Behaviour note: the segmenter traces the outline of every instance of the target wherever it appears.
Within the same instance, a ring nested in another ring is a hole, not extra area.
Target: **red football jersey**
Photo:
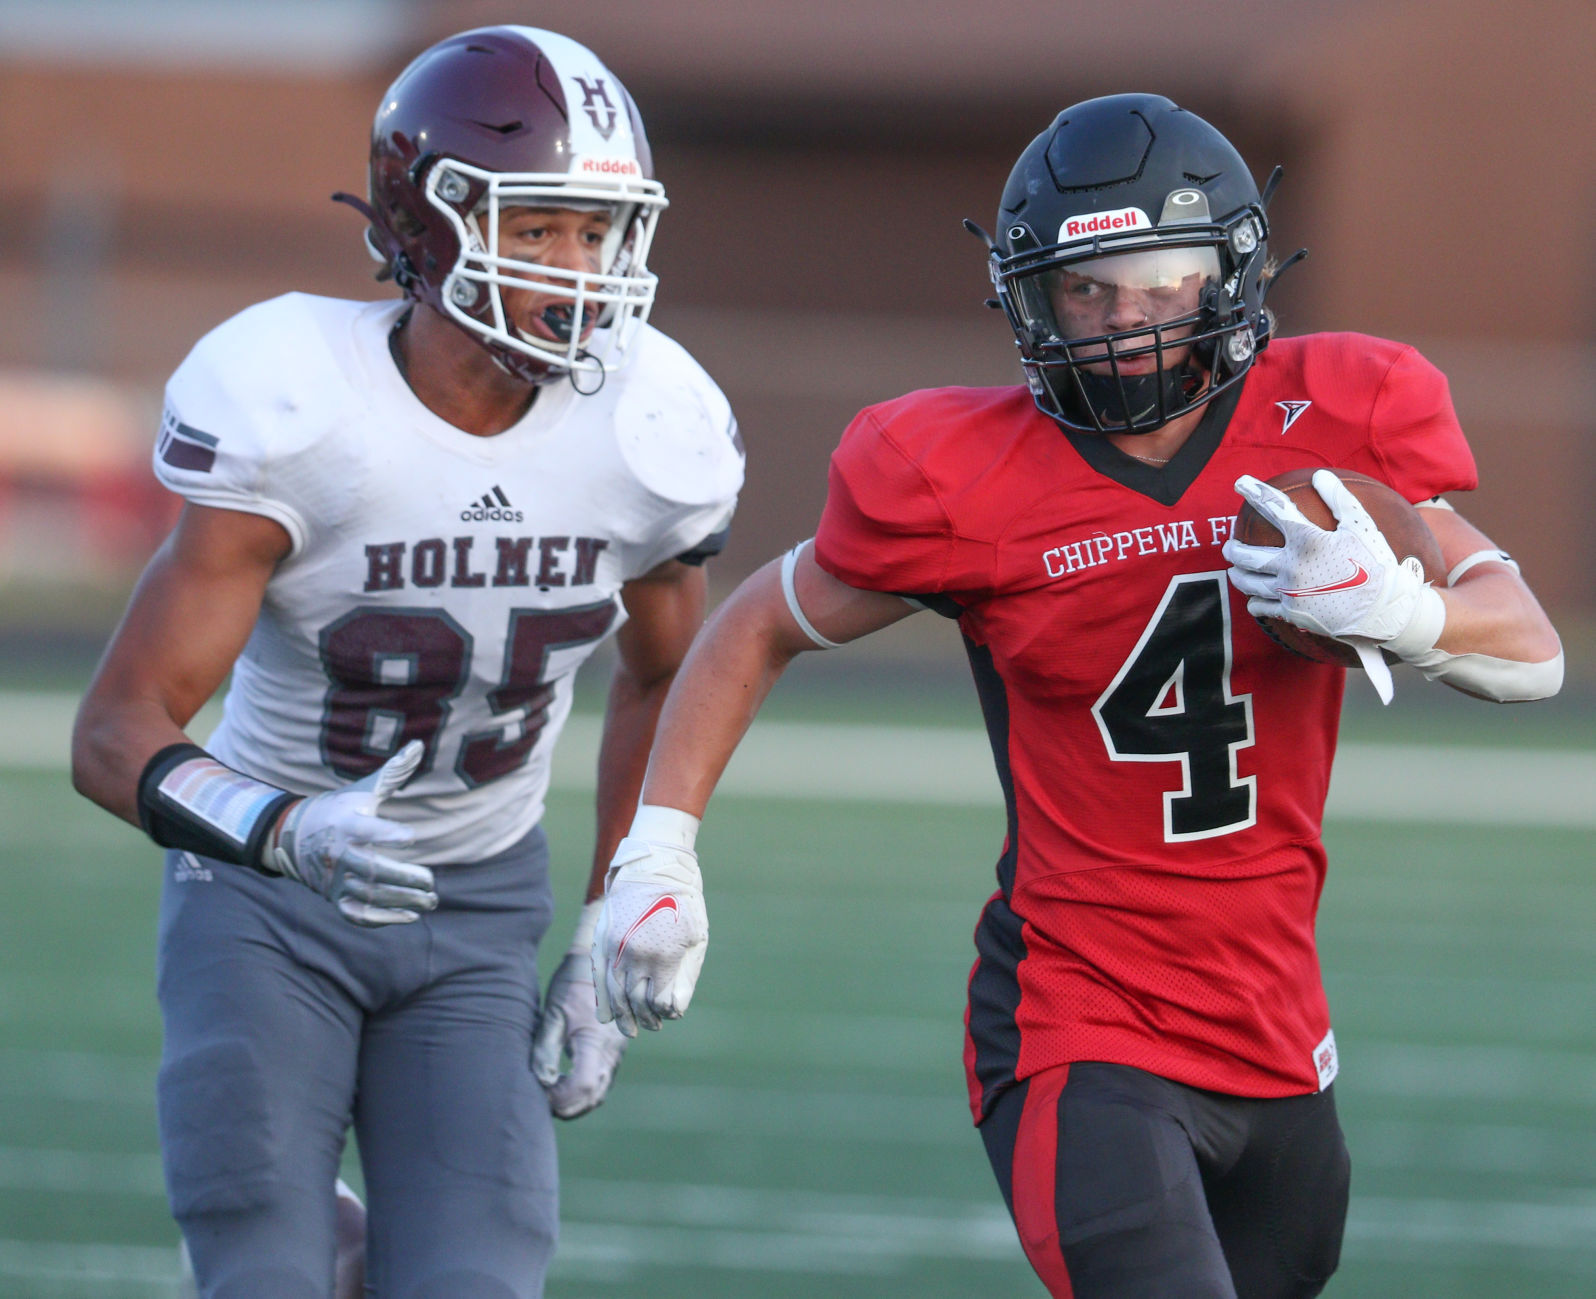
[[[1265,479],[1301,466],[1349,468],[1383,480],[1414,501],[1476,486],[1475,467],[1441,374],[1410,347],[1343,333],[1277,340],[1258,358],[1240,389],[1221,395],[1170,465],[1158,470],[1122,454],[1105,440],[1067,434],[1036,410],[1026,388],[923,390],[861,412],[836,449],[814,555],[823,568],[852,586],[917,596],[959,616],[1009,810],[996,892],[977,926],[965,1055],[976,1119],[1004,1087],[1056,1064],[1087,1060],[1123,1063],[1202,1088],[1258,1098],[1315,1091],[1335,1075],[1334,1046],[1313,937],[1325,866],[1320,827],[1337,735],[1344,669],[1294,656],[1266,637],[1228,582],[1221,549],[1240,503],[1233,484],[1243,472]]]

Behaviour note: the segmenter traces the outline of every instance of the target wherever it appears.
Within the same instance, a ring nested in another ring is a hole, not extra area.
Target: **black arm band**
[[[192,743],[178,743],[161,748],[147,763],[138,781],[137,808],[142,828],[160,846],[201,854],[216,860],[260,868],[263,844],[285,806],[297,796],[232,770]]]

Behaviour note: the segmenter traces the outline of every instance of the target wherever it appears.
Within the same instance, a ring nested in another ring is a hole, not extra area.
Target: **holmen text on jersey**
[[[609,547],[609,540],[585,536],[493,537],[494,558],[482,557],[487,566],[479,567],[473,552],[477,538],[468,535],[451,538],[427,538],[412,544],[402,541],[365,546],[366,576],[362,591],[371,592],[404,589],[407,584],[424,588],[447,586],[456,588],[536,586],[543,589],[594,584],[600,554]],[[536,572],[532,571],[532,550],[537,549]]]

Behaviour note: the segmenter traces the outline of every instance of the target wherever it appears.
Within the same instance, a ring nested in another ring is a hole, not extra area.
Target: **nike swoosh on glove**
[[[347,921],[367,928],[411,922],[438,906],[434,875],[427,867],[401,861],[373,850],[372,845],[404,845],[414,840],[413,829],[377,815],[380,805],[414,773],[424,751],[420,741],[411,741],[374,773],[345,787],[308,797],[290,807],[268,841],[262,863],[267,870],[293,878],[332,901]]]
[[[662,1020],[679,1018],[688,1008],[707,950],[708,926],[696,853],[679,847],[628,837],[620,842],[606,877],[605,896],[591,951],[599,1020],[613,1023],[628,1037],[635,1036],[638,1028],[659,1029]]]
[[[605,1099],[629,1040],[614,1024],[599,1022],[591,960],[591,942],[601,903],[586,904],[571,946],[550,980],[534,1033],[531,1060],[533,1073],[548,1095],[552,1112],[561,1119],[574,1119],[594,1109]],[[570,1055],[570,1070],[561,1072],[562,1055]]]
[[[1248,474],[1237,479],[1236,491],[1283,534],[1281,547],[1252,546],[1230,539],[1223,548],[1232,584],[1248,598],[1248,611],[1255,617],[1270,617],[1351,644],[1384,702],[1393,696],[1390,670],[1378,648],[1403,634],[1417,618],[1427,588],[1421,562],[1413,556],[1400,562],[1364,507],[1335,473],[1320,469],[1311,482],[1338,522],[1334,530],[1325,530],[1307,519],[1285,494]]]

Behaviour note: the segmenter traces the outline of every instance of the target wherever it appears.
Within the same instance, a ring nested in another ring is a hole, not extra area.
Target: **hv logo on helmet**
[[[1133,230],[1152,229],[1152,222],[1140,208],[1130,207],[1099,213],[1091,213],[1068,217],[1061,224],[1057,242],[1064,243]]]
[[[618,112],[616,106],[609,96],[605,81],[602,77],[594,79],[591,83],[584,77],[574,75],[573,79],[581,88],[584,96],[582,107],[595,128],[604,139],[608,140],[615,128],[618,118]]]

